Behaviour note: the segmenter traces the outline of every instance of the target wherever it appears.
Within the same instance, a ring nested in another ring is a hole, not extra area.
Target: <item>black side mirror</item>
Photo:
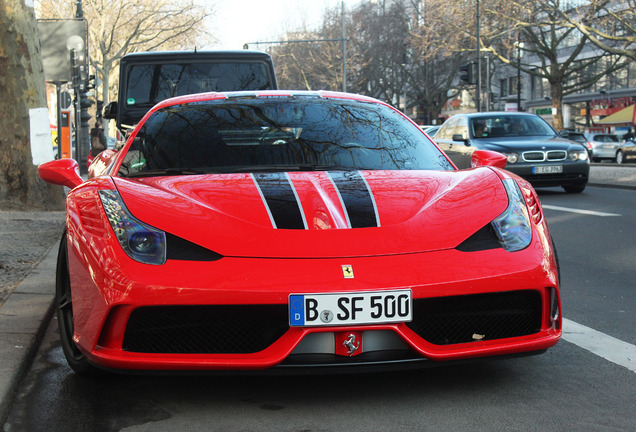
[[[453,134],[452,138],[452,142],[453,141],[463,142],[466,146],[470,146],[470,144],[468,138],[466,138],[461,134]]]
[[[103,112],[103,118],[108,119],[115,119],[117,114],[118,108],[118,103],[114,101],[109,103],[104,107]]]

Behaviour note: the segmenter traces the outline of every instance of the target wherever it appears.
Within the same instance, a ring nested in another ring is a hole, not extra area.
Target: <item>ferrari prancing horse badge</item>
[[[354,275],[352,265],[342,265],[342,269],[344,278],[354,278]]]

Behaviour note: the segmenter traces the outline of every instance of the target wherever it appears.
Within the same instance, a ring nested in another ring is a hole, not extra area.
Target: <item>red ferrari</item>
[[[54,160],[39,167],[39,175],[48,182],[68,186],[66,230],[59,251],[56,292],[61,340],[69,365],[78,373],[112,370],[219,370],[325,368],[401,368],[469,358],[539,353],[556,344],[561,335],[558,263],[538,197],[528,182],[504,170],[505,157],[490,151],[474,151],[472,169],[458,171],[444,153],[407,117],[381,101],[345,93],[272,91],[198,94],[166,100],[149,111],[118,152],[107,150],[93,161],[87,182],[80,178],[75,160]]]

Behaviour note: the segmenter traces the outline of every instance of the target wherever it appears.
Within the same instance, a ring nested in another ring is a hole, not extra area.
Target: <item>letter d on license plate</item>
[[[407,322],[412,320],[412,290],[394,290],[392,291],[348,293],[312,294],[291,294],[289,300],[290,326],[331,326],[359,324],[379,324],[386,323]]]

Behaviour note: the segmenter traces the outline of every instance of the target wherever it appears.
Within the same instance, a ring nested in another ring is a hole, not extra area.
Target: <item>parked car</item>
[[[620,146],[620,142],[617,136],[613,134],[599,133],[586,133],[585,136],[587,140],[586,146],[589,156],[592,161],[598,161],[605,159],[615,160],[617,151]]]
[[[445,122],[435,136],[435,140],[460,169],[470,167],[471,156],[475,150],[481,149],[492,150],[505,154],[508,159],[506,169],[526,179],[536,187],[562,186],[567,193],[580,193],[585,189],[589,176],[589,161],[586,149],[580,144],[560,137],[548,123],[538,116],[528,113],[500,112],[456,114]]]
[[[633,162],[636,158],[636,140],[625,140],[620,146],[616,152],[616,156],[615,156],[617,164],[621,164],[629,162]]]
[[[87,181],[79,177],[75,160],[56,160],[39,166],[40,177],[49,182],[68,186],[66,228],[58,253],[56,302],[62,347],[69,364],[77,373],[93,373],[97,368],[136,370],[241,370],[245,369],[396,368],[490,356],[539,353],[556,344],[562,333],[557,259],[539,199],[529,182],[503,169],[507,160],[499,153],[480,150],[473,153],[474,169],[459,172],[427,135],[400,112],[373,98],[330,92],[259,91],[197,94],[166,100],[152,108],[133,131],[123,149],[104,151]]]

